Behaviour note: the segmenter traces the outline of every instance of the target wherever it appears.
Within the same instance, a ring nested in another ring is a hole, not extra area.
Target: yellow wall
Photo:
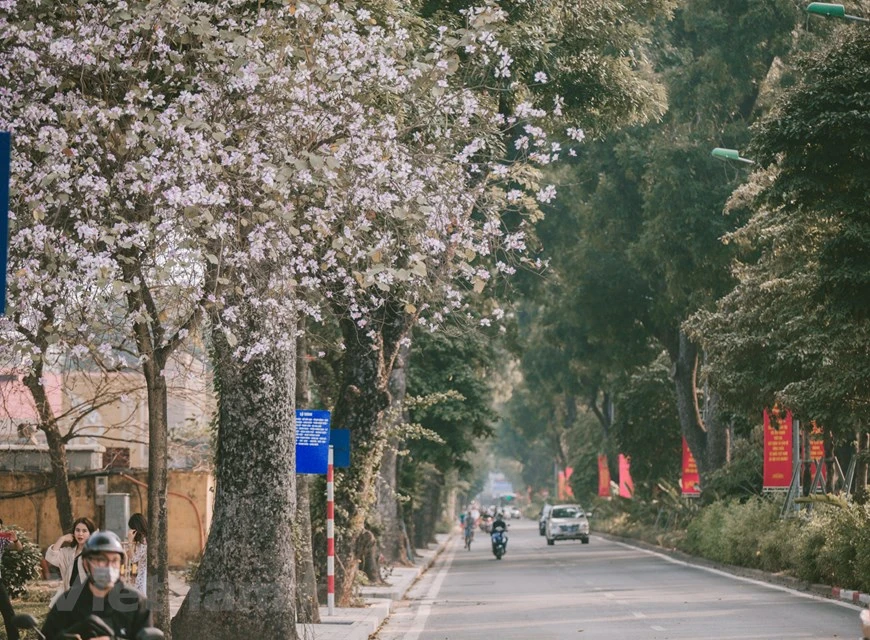
[[[170,495],[168,499],[169,562],[171,567],[184,568],[190,562],[197,559],[211,523],[214,492],[214,478],[204,471],[169,471],[169,491],[180,495]],[[54,492],[48,476],[41,474],[0,472],[0,516],[5,524],[19,526],[43,551],[61,535]],[[85,516],[92,518],[99,528],[103,518],[102,508],[96,505],[94,476],[71,480],[70,487],[74,518]],[[140,512],[147,513],[147,488],[117,474],[111,474],[108,481],[108,492],[130,494],[130,513]],[[27,496],[5,497],[11,493],[21,492],[46,486],[51,488]],[[130,477],[142,483],[147,483],[147,473],[143,471],[129,472]]]

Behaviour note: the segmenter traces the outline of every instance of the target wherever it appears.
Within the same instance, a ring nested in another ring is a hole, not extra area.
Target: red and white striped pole
[[[334,552],[335,552],[334,537],[334,507],[333,446],[329,444],[328,453],[327,484],[327,594],[328,616],[334,616],[335,601]]]

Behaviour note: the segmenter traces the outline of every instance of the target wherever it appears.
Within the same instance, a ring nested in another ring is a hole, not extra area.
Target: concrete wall
[[[214,478],[205,471],[169,471],[169,491],[179,495],[170,495],[168,499],[169,561],[171,566],[180,568],[197,559],[211,523],[214,494]],[[53,488],[48,477],[43,474],[14,472],[0,472],[0,516],[6,525],[15,525],[26,531],[31,540],[37,543],[43,551],[61,535]],[[97,505],[94,476],[72,479],[70,485],[74,517],[90,517],[99,527],[103,526],[103,507]],[[147,473],[143,471],[130,471],[127,478],[116,472],[108,476],[108,493],[129,493],[131,513],[140,512],[147,514],[147,488],[141,485],[147,483]],[[28,495],[9,497],[18,493],[28,493]]]

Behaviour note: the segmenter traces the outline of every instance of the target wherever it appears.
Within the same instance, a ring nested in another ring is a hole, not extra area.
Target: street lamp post
[[[868,18],[846,14],[844,5],[838,4],[819,2],[813,2],[806,7],[807,13],[828,17],[832,17],[862,22],[870,22]]]
[[[738,150],[725,148],[717,148],[712,149],[711,155],[716,158],[724,160],[738,161],[749,164],[755,164],[754,161],[740,156]]]

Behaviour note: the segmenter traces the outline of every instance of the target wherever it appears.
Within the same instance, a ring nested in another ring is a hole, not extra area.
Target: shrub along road
[[[407,599],[377,636],[378,640],[414,640],[569,639],[622,640],[626,638],[667,639],[709,638],[730,639],[812,638],[819,639],[857,637],[859,631],[857,607],[810,596],[781,587],[738,578],[674,561],[653,553],[593,536],[589,545],[565,541],[550,548],[538,534],[536,523],[525,521],[511,524],[508,555],[500,562],[491,555],[486,537],[478,533],[471,551],[465,551],[457,537],[428,574],[412,589]]]

